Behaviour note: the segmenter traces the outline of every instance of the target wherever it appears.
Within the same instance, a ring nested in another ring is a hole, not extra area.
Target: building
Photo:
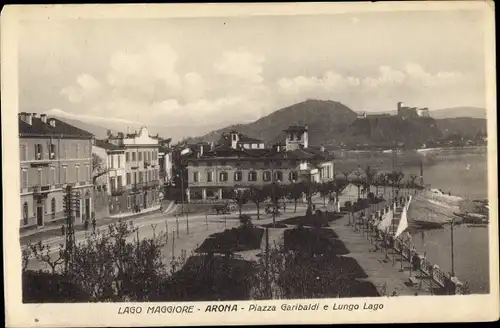
[[[421,109],[417,109],[417,116],[422,117],[430,117],[429,109],[427,108],[419,108]]]
[[[159,159],[159,138],[150,136],[146,128],[142,127],[138,133],[111,135],[105,141],[106,145],[102,145],[102,148],[106,149],[107,157],[107,163],[109,168],[107,185],[110,198],[109,207],[109,213],[112,215],[121,214],[129,212],[137,212],[159,206],[160,200],[159,194],[160,190]]]
[[[159,138],[159,174],[160,182],[167,185],[172,183],[173,169],[173,152],[170,146],[171,139],[164,139]]]
[[[264,142],[258,139],[252,138],[244,134],[238,132],[233,130],[228,133],[223,133],[219,141],[219,145],[227,145],[234,149],[238,148],[249,149],[264,149]]]
[[[358,112],[357,115],[357,119],[366,119],[367,117],[367,116],[366,112]]]
[[[95,186],[95,196],[96,204],[108,207],[103,211],[99,211],[100,216],[111,215],[120,213],[124,210],[121,205],[123,202],[121,195],[125,192],[126,184],[126,175],[125,168],[126,164],[124,147],[111,143],[107,140],[95,140],[93,147],[93,154],[99,157],[100,167],[94,169],[96,178],[94,182]]]
[[[292,126],[285,130],[287,134],[285,146],[279,143],[270,148],[260,148],[262,141],[253,138],[251,144],[260,146],[255,148],[243,146],[234,140],[241,140],[241,135],[236,130],[221,138],[223,142],[207,151],[192,152],[186,159],[187,183],[183,182],[187,201],[214,199],[224,199],[229,197],[229,192],[236,187],[260,186],[274,182],[285,184],[307,180],[320,181],[328,176],[333,176],[333,155],[329,154],[322,146],[318,148],[309,146],[308,141],[308,126]],[[232,143],[224,142],[228,140]]]
[[[421,117],[430,117],[430,116],[428,108],[420,108],[404,106],[403,102],[398,102],[397,107],[397,115],[403,118],[404,119],[413,119]]]
[[[49,223],[55,223],[64,218],[64,208],[63,203],[65,186],[69,184],[73,186],[77,196],[78,204],[75,209],[75,223],[81,223],[91,218],[93,214],[92,191],[92,143],[93,135],[55,118],[49,118],[44,114],[20,112],[19,117],[19,124],[21,200],[21,228],[42,227]]]

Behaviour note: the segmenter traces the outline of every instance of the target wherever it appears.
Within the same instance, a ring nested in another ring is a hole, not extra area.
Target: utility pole
[[[64,203],[64,209],[66,218],[65,237],[65,271],[67,274],[72,266],[73,255],[75,245],[74,226],[74,217],[73,212],[74,206],[80,206],[76,203],[80,200],[74,198],[72,186],[68,185],[65,190]]]
[[[181,188],[181,202],[182,200],[181,206],[182,214],[184,214],[184,194],[183,175],[183,168],[180,168],[180,172]]]

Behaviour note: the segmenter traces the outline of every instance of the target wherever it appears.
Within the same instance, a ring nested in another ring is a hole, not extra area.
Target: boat
[[[462,213],[458,213],[454,212],[454,215],[462,219],[462,222],[468,224],[485,224],[489,223],[489,219],[487,215],[479,213],[470,213],[466,212]]]
[[[445,223],[441,223],[432,221],[422,220],[412,220],[414,224],[415,224],[425,229],[437,229],[442,228]]]

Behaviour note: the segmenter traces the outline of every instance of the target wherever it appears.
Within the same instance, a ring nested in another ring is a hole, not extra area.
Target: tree
[[[283,197],[284,191],[284,189],[278,183],[274,182],[270,183],[272,184],[266,185],[265,189],[270,201],[274,208],[273,211],[273,226],[275,226],[275,224],[276,214],[279,208],[279,200]]]
[[[370,189],[371,186],[374,182],[377,171],[373,169],[370,165],[368,165],[365,170],[365,179],[366,187],[369,194],[371,190]]]
[[[42,244],[42,240],[34,244],[29,244],[29,247],[35,259],[39,261],[48,265],[51,269],[53,274],[55,274],[59,268],[63,266],[65,263],[66,256],[65,252],[65,248],[62,243],[59,247],[59,251],[57,252],[55,257],[50,255],[53,253],[51,246],[46,244]],[[26,261],[25,265],[28,266],[29,254],[27,258],[22,259]]]
[[[93,170],[92,179],[93,184],[95,184],[97,179],[101,176],[106,174],[109,171],[106,166],[103,159],[101,157],[94,153],[92,153],[92,166]]]
[[[383,173],[380,173],[376,174],[373,180],[373,183],[372,183],[376,188],[376,193],[378,196],[378,191],[379,187],[383,186],[385,182],[385,178]]]
[[[259,221],[260,217],[260,204],[264,202],[268,197],[268,195],[265,189],[263,188],[255,187],[251,187],[249,197],[252,202],[256,204],[257,208],[257,218]]]
[[[324,182],[320,184],[319,183],[318,188],[319,192],[321,197],[323,198],[324,206],[325,208],[326,206],[326,199],[331,193],[331,191],[330,186],[328,182]]]
[[[301,183],[292,183],[287,189],[287,198],[294,201],[294,212],[296,212],[297,208],[297,201],[303,197],[304,191],[304,185]]]
[[[336,199],[336,203],[338,203],[340,200],[340,195],[345,188],[349,185],[349,181],[345,179],[336,179],[332,181],[331,185],[331,189],[335,194]]]
[[[239,213],[240,218],[242,214],[242,209],[243,205],[247,203],[250,197],[249,192],[247,189],[241,190],[242,189],[238,189],[240,190],[234,189],[231,194],[231,198],[235,201],[238,207]]]

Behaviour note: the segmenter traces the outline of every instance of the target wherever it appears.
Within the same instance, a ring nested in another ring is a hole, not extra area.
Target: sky
[[[229,124],[250,122],[286,106],[309,99],[336,100],[357,111],[394,111],[399,100],[412,107],[427,107],[431,110],[459,106],[485,107],[484,25],[481,13],[472,11],[413,11],[409,12],[350,13],[330,15],[172,18],[164,19],[112,19],[28,20],[20,22],[19,49],[19,111],[42,112],[79,119],[88,122],[97,120],[119,123],[135,122],[166,126],[195,126],[214,125],[222,127]]]

